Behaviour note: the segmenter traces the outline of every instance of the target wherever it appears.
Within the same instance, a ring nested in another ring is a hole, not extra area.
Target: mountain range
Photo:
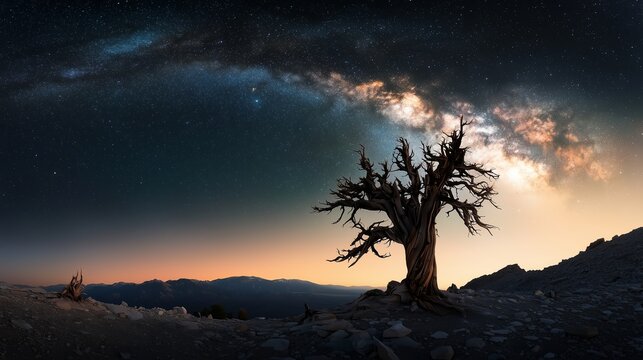
[[[308,281],[283,279],[271,280],[249,276],[241,276],[207,281],[183,279],[165,281],[152,280],[141,283],[90,284],[85,287],[84,294],[102,302],[119,304],[123,301],[132,306],[140,306],[148,308],[158,307],[170,309],[176,306],[184,306],[189,312],[194,313],[216,304],[221,305],[232,316],[236,316],[240,309],[244,309],[253,317],[285,317],[303,313],[305,303],[312,308],[331,308],[352,301],[371,287],[351,287],[331,285],[320,285]],[[53,285],[44,288],[48,291],[60,291],[65,285]]]

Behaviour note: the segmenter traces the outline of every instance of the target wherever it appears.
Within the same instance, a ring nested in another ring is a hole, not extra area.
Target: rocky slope
[[[90,299],[77,304],[40,289],[26,289],[0,286],[0,359],[261,359],[270,358],[315,360],[332,359],[450,359],[454,358],[483,359],[523,358],[530,359],[554,358],[569,359],[613,358],[634,359],[643,357],[643,290],[640,286],[616,284],[608,290],[578,291],[552,298],[543,296],[465,289],[448,296],[466,310],[464,315],[435,316],[417,308],[404,293],[375,296],[329,311],[321,311],[312,318],[300,323],[297,318],[238,320],[220,320],[194,317],[181,308],[170,310],[137,308],[103,303]]]
[[[528,291],[532,292],[536,290],[561,292],[577,290],[581,288],[591,289],[599,287],[609,287],[619,284],[636,284],[640,285],[643,281],[643,227],[622,235],[613,237],[611,241],[599,239],[591,243],[585,251],[581,251],[578,255],[560,262],[559,264],[535,271],[525,271],[516,264],[507,266],[495,273],[477,278],[466,284],[463,288],[476,289],[489,289],[499,291]]]

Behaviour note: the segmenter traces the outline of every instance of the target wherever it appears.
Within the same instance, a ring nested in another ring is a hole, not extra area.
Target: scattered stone
[[[25,330],[32,330],[33,328],[31,325],[24,320],[20,319],[13,319],[15,320],[11,320],[12,325],[20,329]]]
[[[430,354],[431,354],[431,358],[435,360],[450,360],[453,358],[454,354],[454,350],[451,346],[448,345],[444,346],[440,346],[433,349]]]
[[[506,339],[507,341],[507,337],[503,336],[494,336],[490,338],[489,341],[496,343],[503,343]]]
[[[377,354],[380,360],[399,360],[399,358],[392,349],[383,343],[375,337],[373,337],[373,340],[377,349]]]
[[[565,327],[565,332],[570,335],[576,336],[584,338],[591,338],[597,336],[599,333],[598,328],[593,326],[571,326],[566,328]]]
[[[449,334],[443,331],[437,331],[432,334],[431,335],[432,338],[437,339],[444,339],[448,338]]]
[[[407,328],[403,325],[399,323],[392,326],[388,329],[384,330],[383,335],[384,338],[397,338],[409,335],[412,331],[411,329]]]
[[[290,344],[289,340],[281,338],[274,338],[267,340],[261,344],[261,347],[268,348],[270,348],[278,352],[284,352],[288,350]]]
[[[486,344],[486,342],[481,338],[478,337],[468,338],[465,344],[466,347],[475,348],[479,348],[477,349],[483,348]]]

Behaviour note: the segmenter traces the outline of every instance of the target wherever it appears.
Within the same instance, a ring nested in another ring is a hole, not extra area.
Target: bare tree
[[[392,164],[380,163],[380,171],[376,170],[373,163],[367,158],[363,145],[359,151],[359,167],[364,173],[357,182],[345,177],[338,180],[337,189],[331,192],[334,199],[314,208],[316,212],[331,212],[337,208],[341,213],[335,224],[345,219],[344,224],[350,223],[360,231],[347,250],[338,251],[339,255],[330,261],[340,262],[348,261],[351,267],[370,251],[382,258],[389,256],[377,250],[376,245],[382,243],[389,245],[394,242],[402,245],[405,250],[407,273],[403,281],[412,297],[425,309],[436,312],[441,312],[454,307],[446,300],[446,296],[438,289],[435,253],[436,235],[436,219],[441,210],[445,208],[448,215],[455,211],[471,234],[476,234],[481,228],[489,232],[493,227],[483,221],[478,211],[486,202],[497,207],[491,198],[496,194],[490,181],[498,178],[497,174],[479,164],[466,162],[465,158],[468,148],[463,146],[464,128],[471,123],[460,118],[459,128],[445,135],[435,151],[429,146],[422,143],[422,160],[414,164],[414,154],[407,140],[400,138],[394,151]],[[360,210],[386,213],[389,221],[378,221],[366,226],[356,216]],[[404,176],[392,178],[392,173],[399,173]]]

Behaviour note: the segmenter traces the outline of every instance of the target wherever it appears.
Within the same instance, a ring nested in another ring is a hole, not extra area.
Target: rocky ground
[[[485,290],[477,291],[466,289],[450,293],[449,297],[465,309],[465,315],[435,316],[418,309],[401,289],[397,294],[373,296],[331,311],[322,311],[300,325],[298,318],[284,319],[220,320],[194,317],[181,308],[170,310],[137,308],[102,303],[89,299],[77,304],[40,289],[20,289],[5,285],[0,286],[0,359],[262,359],[266,358],[323,359],[345,358],[394,359],[511,359],[519,357],[533,359],[643,358],[643,289],[640,284],[619,284],[591,289],[583,288],[557,294],[527,293],[503,293]]]

